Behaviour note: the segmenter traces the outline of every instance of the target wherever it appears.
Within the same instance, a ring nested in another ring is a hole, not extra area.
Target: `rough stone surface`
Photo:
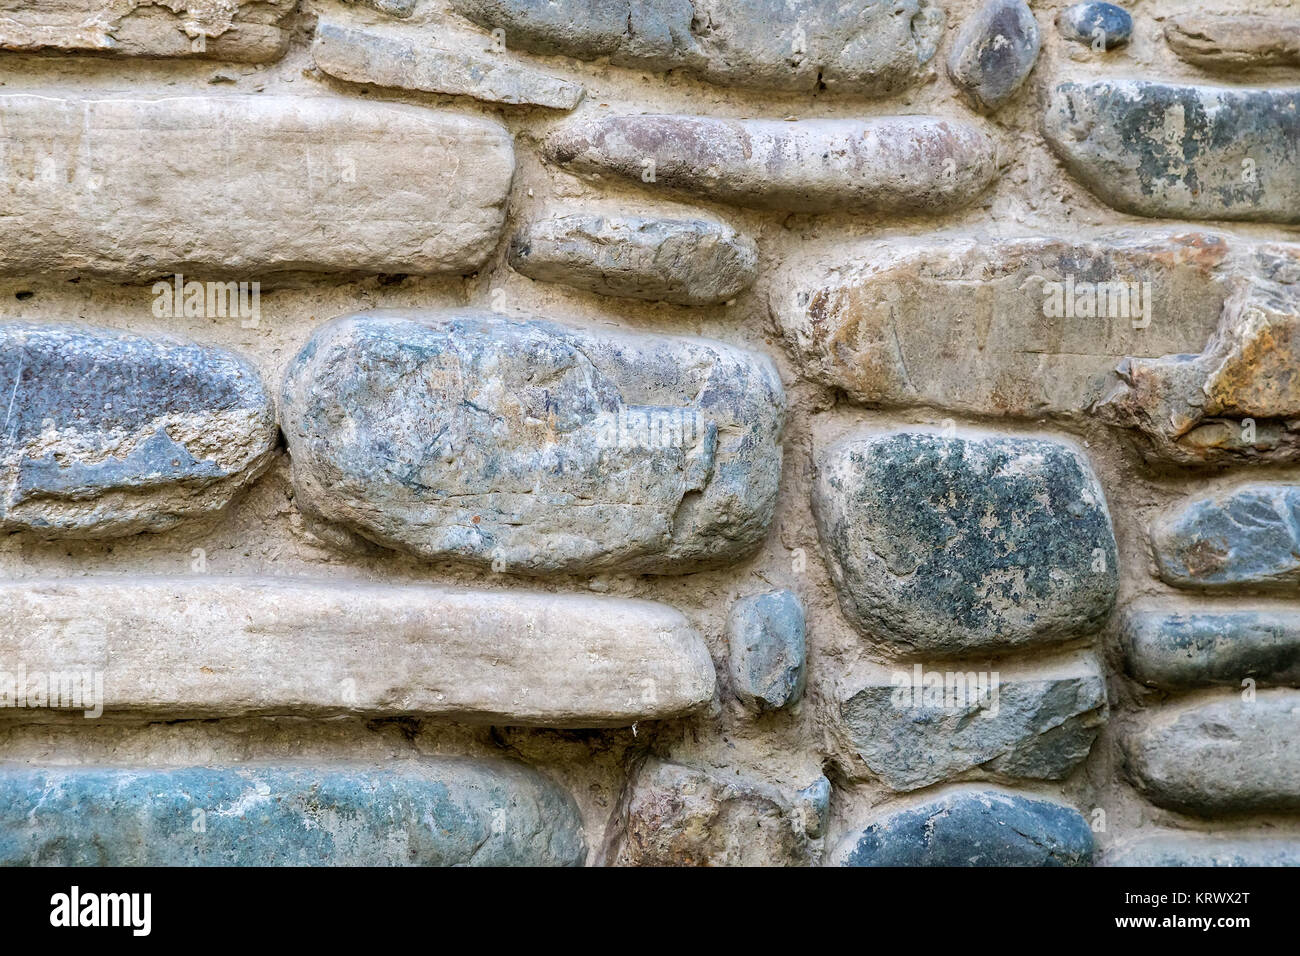
[[[680,716],[696,711],[714,697],[715,675],[707,648],[678,611],[652,602],[577,594],[558,595],[518,590],[484,591],[416,585],[374,585],[345,581],[192,577],[115,579],[109,576],[0,584],[0,661],[16,682],[20,662],[34,685],[36,673],[102,673],[104,714],[200,718],[287,714],[307,716],[434,716],[467,723],[588,728],[630,725],[636,721]],[[0,717],[35,719],[56,711],[12,710],[14,688],[0,680]]]
[[[343,3],[364,5],[394,17],[407,18],[412,14],[418,0],[342,0]]]
[[[7,411],[0,449],[4,494],[0,502],[0,524],[6,531],[25,531],[39,537],[103,538],[168,530],[184,520],[218,512],[270,465],[279,439],[272,402],[254,366],[227,350],[91,327],[21,323],[0,323],[0,390]]]
[[[563,110],[573,110],[585,94],[582,86],[531,68],[504,55],[487,52],[464,45],[435,46],[441,38],[439,34],[391,34],[374,30],[356,29],[322,18],[317,25],[312,51],[314,62],[320,70],[338,79],[386,87],[453,95],[462,95],[489,102],[540,106]]]
[[[1164,33],[1167,44],[1180,58],[1203,68],[1228,72],[1237,72],[1260,67],[1283,66],[1300,66],[1300,18],[1190,13],[1172,17],[1165,23]]]
[[[318,331],[288,370],[281,412],[299,505],[383,545],[428,558],[446,558],[523,573],[591,572],[614,568],[664,575],[738,559],[759,546],[769,527],[779,484],[785,397],[774,367],[766,357],[707,340],[592,331],[486,314],[372,312],[338,319]]]
[[[1139,839],[1108,851],[1102,859],[1102,865],[1128,867],[1300,867],[1300,841],[1288,839],[1272,839],[1249,833],[1230,837],[1207,837],[1196,835],[1170,834]]]
[[[263,767],[129,769],[0,767],[0,866],[581,866],[586,857],[581,820],[571,797],[539,772],[514,762],[437,758],[382,768],[344,767]],[[194,830],[201,813],[202,833]]]
[[[1100,44],[1104,50],[1112,50],[1126,45],[1130,42],[1133,26],[1132,17],[1126,10],[1113,4],[1101,2],[1084,2],[1075,4],[1062,11],[1058,18],[1058,25],[1061,33],[1065,38],[1094,46]]]
[[[1170,613],[1147,611],[1128,614],[1121,634],[1131,676],[1144,683],[1166,689],[1222,684],[1240,686],[1246,677],[1263,684],[1300,685],[1300,613],[1246,611],[1232,612]]]
[[[746,707],[758,711],[778,709],[798,701],[803,693],[806,677],[805,612],[798,596],[789,591],[773,591],[743,598],[732,607],[727,624],[731,685],[733,692]]]
[[[947,63],[948,75],[972,108],[982,112],[993,112],[1009,100],[1032,71],[1040,51],[1040,37],[1037,22],[1024,0],[990,0],[964,23],[951,48]]]
[[[792,796],[769,782],[725,772],[704,770],[650,757],[632,773],[610,825],[611,839],[604,852],[607,863],[622,866],[805,866],[818,864],[822,850],[821,829],[828,809],[824,799],[830,791],[824,779]]]
[[[1116,545],[1102,488],[1083,455],[1068,445],[1050,440],[975,434],[950,437],[919,431],[845,437],[822,454],[813,493],[813,511],[845,616],[872,639],[942,654],[1048,644],[1088,634],[1104,623],[1114,605],[1118,581]]]
[[[830,856],[832,865],[856,867],[899,866],[1081,866],[1090,865],[1094,841],[1087,822],[1075,809],[1060,804],[993,790],[959,790],[905,810],[897,811],[844,838]]]
[[[1235,694],[1214,701],[1164,709],[1149,716],[1141,728],[1124,741],[1128,768],[1137,786],[1151,802],[1163,807],[1201,816],[1255,812],[1300,812],[1300,694],[1286,690],[1264,690],[1248,701]]]
[[[1254,273],[1235,281],[1236,288],[1225,303],[1218,328],[1199,354],[1170,354],[1155,358],[1127,358],[1117,369],[1118,380],[1112,390],[1095,408],[1100,419],[1132,430],[1148,459],[1191,465],[1245,462],[1291,461],[1300,455],[1300,290],[1300,248],[1288,245],[1269,247],[1258,254]]]
[[[0,275],[92,274],[125,279],[146,279],[176,272],[245,279],[285,272],[339,272],[468,273],[484,263],[502,230],[514,162],[510,135],[496,122],[413,107],[357,102],[345,98],[235,95],[146,98],[128,95],[100,99],[13,94],[0,96],[0,122],[11,141],[0,177],[12,213],[0,218]],[[196,143],[209,143],[214,130],[221,130],[222,149],[195,148]]]
[[[737,120],[681,115],[629,115],[575,120],[553,132],[544,149],[548,160],[575,173],[623,178],[649,187],[742,206],[808,212],[850,209],[899,213],[933,213],[961,207],[973,202],[993,180],[998,166],[994,141],[969,122],[920,116],[906,116],[871,119]]]
[[[1151,541],[1161,579],[1176,587],[1209,589],[1252,588],[1291,590],[1300,589],[1300,485],[1257,484],[1238,487],[1213,497],[1198,499],[1157,521],[1151,529]]]
[[[547,218],[532,222],[514,236],[509,252],[510,266],[533,279],[566,284],[576,288],[607,295],[687,305],[711,305],[728,301],[749,287],[757,277],[758,251],[753,240],[720,223],[697,219],[661,219],[633,216],[577,214]]]
[[[1099,80],[1083,83],[1062,83],[1052,90],[1045,120],[1046,139],[1072,174],[1102,201],[1126,213],[1157,218],[1239,220],[1295,224],[1300,219],[1300,92],[1295,89],[1243,89],[1178,85],[1136,80]]]
[[[278,60],[289,46],[289,32],[284,20],[296,5],[296,0],[49,0],[0,0],[0,49],[18,51],[50,51],[86,52],[144,57],[188,57],[257,63]]]
[[[1009,238],[953,236],[942,242],[890,239],[795,258],[783,267],[772,284],[770,311],[804,375],[843,390],[857,402],[884,407],[937,407],[955,411],[1027,417],[1080,415],[1115,388],[1115,368],[1128,356],[1151,357],[1200,352],[1218,327],[1225,296],[1223,281],[1247,265],[1235,265],[1236,244],[1217,235],[1196,232],[1180,234],[1119,233],[1090,240],[1037,237]]]
[[[452,9],[488,30],[504,30],[507,47],[588,59],[608,57],[612,64],[653,71],[683,69],[719,85],[794,91],[832,90],[883,96],[911,87],[934,55],[943,35],[944,17],[941,5],[931,0],[851,4],[820,0],[793,5],[779,0],[531,0],[452,0]]]
[[[894,791],[910,791],[955,778],[1062,779],[1086,757],[1107,715],[1106,684],[1094,658],[1080,654],[1062,663],[986,674],[991,690],[986,698],[976,696],[977,672],[952,664],[953,678],[939,676],[952,688],[947,701],[902,682],[913,675],[907,664],[894,671],[874,666],[852,681],[853,691],[843,699],[840,713],[846,735],[868,769]]]

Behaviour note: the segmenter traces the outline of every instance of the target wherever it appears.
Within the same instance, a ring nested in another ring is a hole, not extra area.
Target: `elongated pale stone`
[[[240,62],[264,62],[280,58],[288,49],[289,33],[282,21],[297,6],[294,0],[75,0],[0,0],[0,49],[23,51],[58,50],[146,57],[193,57]]]
[[[1225,297],[1224,278],[1233,271],[1225,262],[1239,245],[1218,235],[1195,232],[1173,236],[1138,232],[1080,240],[1033,236],[1012,238],[954,236],[943,239],[870,241],[788,260],[771,284],[770,311],[806,375],[847,392],[854,400],[884,407],[930,406],[983,415],[1081,415],[1113,385],[1115,368],[1126,356],[1162,356],[1199,352],[1217,328]]]
[[[0,662],[18,685],[17,667],[24,667],[30,685],[39,673],[102,673],[105,713],[209,717],[285,714],[320,717],[339,715],[424,715],[466,722],[567,727],[627,726],[636,721],[688,714],[714,697],[715,673],[702,640],[677,611],[656,603],[593,596],[286,580],[193,578],[109,578],[11,582],[0,586]],[[0,675],[0,704],[13,700],[14,687]],[[0,716],[36,716],[48,712],[0,708]]]
[[[853,3],[825,0],[661,0],[451,0],[452,9],[486,29],[502,31],[508,47],[588,59],[608,57],[612,64],[659,72],[679,68],[721,85],[766,89],[815,91],[822,88],[880,96],[898,92],[917,82],[943,37],[943,8],[933,0]]]
[[[758,252],[754,241],[723,224],[699,219],[658,219],[630,216],[575,215],[539,219],[519,231],[511,242],[510,261],[514,269],[537,280],[556,282],[608,295],[689,305],[717,304],[729,300],[755,282],[758,266]]]
[[[1231,72],[1271,66],[1300,66],[1300,18],[1192,13],[1173,17],[1165,22],[1164,33],[1167,44],[1182,59],[1208,69]]]
[[[283,390],[282,425],[290,451],[297,505],[382,545],[427,558],[454,559],[503,571],[537,574],[583,573],[613,568],[665,575],[728,563],[752,552],[763,540],[772,518],[780,478],[785,395],[769,358],[711,340],[583,329],[483,313],[373,311],[340,318],[319,329],[288,369]]]
[[[968,205],[992,182],[997,170],[995,142],[970,123],[918,115],[874,119],[736,120],[684,115],[631,115],[577,120],[551,134],[545,156],[552,162],[578,173],[616,176],[662,189],[741,206],[811,212],[850,209],[896,212],[937,212]]]
[[[102,99],[16,94],[0,97],[0,124],[6,139],[0,174],[9,213],[0,219],[0,275],[88,273],[133,280],[181,271],[197,278],[251,278],[285,272],[470,273],[486,260],[502,228],[514,163],[510,135],[497,123],[459,115],[331,97],[232,96],[149,98],[123,96]]]
[[[1160,806],[1204,816],[1253,812],[1300,812],[1300,693],[1288,690],[1265,690],[1246,701],[1234,692],[1214,701],[1157,710],[1124,742],[1129,772],[1148,799]]]
[[[1052,90],[1044,126],[1048,141],[1070,171],[1102,201],[1122,211],[1155,218],[1214,219],[1285,223],[1300,223],[1300,89],[1245,89],[1175,85],[1146,81],[1101,80],[1084,83],[1062,83]]]
[[[345,81],[452,95],[464,95],[488,102],[533,105],[568,110],[575,108],[585,92],[581,86],[533,69],[504,54],[485,53],[465,45],[438,47],[439,36],[414,33],[393,34],[352,28],[321,18],[317,26],[311,54],[319,70]]]
[[[108,329],[69,325],[0,323],[0,399],[6,410],[0,453],[0,527],[46,538],[105,538],[168,530],[184,520],[218,512],[265,470],[274,457],[279,435],[271,399],[254,366],[231,352],[166,337],[146,337]]]
[[[383,767],[298,766],[153,769],[66,767],[0,769],[0,866],[580,866],[586,860],[581,818],[571,796],[539,772],[518,763],[492,759],[434,758]]]

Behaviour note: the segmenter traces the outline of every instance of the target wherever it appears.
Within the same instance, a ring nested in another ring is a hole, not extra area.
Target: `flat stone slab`
[[[440,33],[406,31],[401,34],[354,28],[323,18],[318,21],[312,48],[314,62],[321,71],[342,80],[391,88],[467,96],[488,102],[539,106],[572,111],[584,96],[584,87],[534,69],[505,55],[482,51],[482,47],[448,40]]]
[[[110,769],[87,767],[30,768],[11,765],[0,768],[0,866],[582,866],[586,855],[580,815],[570,795],[534,769],[502,760],[430,758],[381,768],[313,766],[146,769]]]
[[[1101,626],[1112,610],[1118,585],[1117,550],[1102,489],[1086,458],[1074,447],[1052,440],[974,433],[950,436],[922,431],[849,434],[820,454],[812,507],[845,618],[871,639],[940,654],[1052,644],[1091,633]]]
[[[22,663],[30,686],[39,686],[38,673],[101,674],[104,714],[198,718],[252,715],[340,716],[429,716],[467,723],[581,728],[629,726],[636,721],[689,715],[714,698],[715,676],[708,650],[680,612],[646,601],[520,591],[480,591],[412,585],[391,586],[321,580],[194,577],[168,578],[86,578],[0,584],[0,664],[10,668],[11,683],[0,678],[0,701],[24,682],[13,668]],[[0,718],[45,719],[60,711],[0,708]]]
[[[1233,220],[1295,224],[1300,220],[1300,89],[1246,89],[1177,85],[1135,80],[1098,80],[1085,83],[1061,83],[1051,91],[1044,127],[1046,138],[1069,171],[1103,202],[1126,213],[1157,218]]]
[[[993,112],[1010,99],[1020,87],[1035,65],[1040,49],[1040,36],[1037,23],[1025,0],[988,0],[963,23],[952,45],[947,62],[948,75],[971,107],[980,112]]]
[[[944,13],[939,3],[923,0],[847,5],[829,0],[813,0],[792,5],[780,0],[561,0],[452,0],[451,9],[488,30],[502,30],[508,48],[591,60],[607,56],[612,64],[650,71],[683,70],[719,85],[790,91],[833,90],[885,97],[916,84],[943,37]]]
[[[1201,352],[1218,327],[1226,295],[1224,280],[1239,268],[1230,259],[1238,243],[1213,234],[1123,232],[1082,241],[1034,235],[1016,238],[952,236],[943,240],[873,241],[795,257],[776,273],[769,298],[771,314],[804,375],[845,391],[853,400],[881,407],[936,407],[975,414],[1080,416],[1117,384],[1115,369],[1127,357],[1153,357]]]
[[[917,115],[873,119],[737,120],[682,115],[616,115],[571,121],[551,134],[543,150],[548,161],[577,174],[620,178],[658,190],[741,206],[791,211],[819,212],[851,210],[896,213],[930,213],[954,210],[974,201],[997,175],[996,143],[972,123]]]
[[[1170,613],[1155,611],[1128,613],[1121,631],[1129,672],[1135,679],[1152,686],[1171,689],[1215,685],[1241,686],[1246,677],[1263,684],[1300,685],[1300,613],[1251,611],[1229,612]]]
[[[649,758],[637,767],[629,779],[616,810],[604,854],[606,864],[620,866],[811,866],[821,859],[823,829],[829,807],[830,783],[823,777],[793,794],[768,780]]]
[[[1135,867],[1300,867],[1300,839],[1268,838],[1248,833],[1226,837],[1210,837],[1188,834],[1171,834],[1141,839],[1107,851],[1101,861],[1104,866]]]
[[[583,573],[614,569],[665,575],[733,562],[761,545],[772,518],[780,478],[785,397],[776,371],[768,357],[708,340],[571,328],[553,323],[480,313],[372,311],[335,320],[318,331],[291,365],[284,384],[282,418],[299,506],[390,548],[432,559],[447,559],[528,574]]]
[[[203,279],[253,279],[281,273],[470,273],[487,261],[502,231],[514,163],[510,134],[496,122],[420,108],[355,101],[349,98],[236,95],[144,98],[125,95],[109,98],[13,94],[0,96],[0,119],[10,143],[0,182],[9,197],[10,214],[0,219],[0,275],[89,274],[130,281],[180,273]],[[222,148],[197,148],[219,134]]]
[[[1154,523],[1151,532],[1151,542],[1160,576],[1166,583],[1182,588],[1295,590],[1300,588],[1300,486],[1261,483],[1241,486],[1212,497],[1195,500]]]
[[[885,815],[881,819],[846,836],[831,854],[831,865],[855,867],[896,866],[1087,866],[1092,862],[1093,836],[1085,818],[1072,807],[995,790],[959,790],[910,808]]]
[[[721,223],[698,219],[665,219],[631,216],[576,214],[539,219],[523,227],[514,237],[509,250],[509,263],[517,271],[539,281],[556,282],[599,294],[685,305],[713,305],[728,301],[753,284],[758,272],[758,249],[752,239]]]
[[[776,590],[744,597],[733,606],[728,616],[726,629],[729,651],[729,667],[732,691],[745,707],[756,712],[779,709],[797,702],[802,696],[806,681],[806,618],[802,603],[794,593],[786,590]]]
[[[1300,812],[1300,693],[1284,690],[1265,690],[1246,701],[1234,692],[1219,700],[1156,711],[1124,743],[1129,773],[1148,800],[1162,807],[1202,816],[1265,812]]]
[[[1261,67],[1300,66],[1300,18],[1247,15],[1225,15],[1190,13],[1172,17],[1165,22],[1164,35],[1168,46],[1182,59],[1203,68],[1227,72],[1239,72]]]
[[[296,0],[186,0],[169,4],[145,0],[0,0],[0,49],[16,51],[52,51],[83,52],[140,57],[190,57],[239,62],[266,62],[279,59],[287,50],[291,33],[283,21],[296,7]]]
[[[1086,758],[1107,714],[1106,684],[1094,657],[1078,655],[1064,662],[1030,668],[1010,667],[997,672],[966,671],[954,664],[951,671],[905,664],[864,668],[846,681],[850,691],[842,700],[840,714],[845,735],[872,774],[894,791],[909,791],[954,779],[1062,779]]]
[[[167,530],[186,520],[218,512],[268,467],[278,446],[278,429],[271,400],[255,367],[235,353],[167,337],[147,337],[113,330],[72,325],[0,323],[0,393],[7,409],[5,433],[0,438],[0,472],[5,490],[0,502],[0,527],[46,538],[104,538]]]

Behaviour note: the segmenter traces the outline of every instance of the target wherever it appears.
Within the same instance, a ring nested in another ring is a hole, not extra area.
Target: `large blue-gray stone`
[[[1225,684],[1239,687],[1247,677],[1261,684],[1300,685],[1300,613],[1259,611],[1180,613],[1145,611],[1128,614],[1121,632],[1130,675],[1145,684],[1168,689]]]
[[[1255,588],[1292,591],[1300,587],[1300,485],[1253,484],[1193,502],[1152,525],[1151,540],[1161,579],[1175,587],[1208,589]]]
[[[585,850],[581,819],[572,798],[547,778],[525,766],[504,761],[440,758],[382,768],[336,767],[266,767],[155,769],[47,768],[0,768],[0,865],[97,866],[436,866],[583,865]]]
[[[995,790],[961,790],[892,814],[845,837],[831,854],[832,865],[859,867],[896,866],[1084,866],[1091,864],[1094,838],[1084,817],[1072,807]]]
[[[427,558],[455,559],[504,571],[538,574],[622,570],[664,574],[733,562],[761,545],[773,516],[781,469],[785,398],[778,375],[768,357],[709,340],[572,328],[545,321],[476,314],[375,311],[337,319],[318,331],[290,366],[284,387],[282,413],[298,506],[389,547]]]
[[[1036,438],[903,432],[847,437],[823,453],[813,493],[814,512],[842,609],[849,620],[871,638],[942,654],[1064,641],[1096,630],[1112,611],[1118,582],[1116,545],[1101,486],[1081,452],[1063,443]]]
[[[1123,867],[1300,867],[1300,840],[1293,838],[1260,836],[1257,832],[1248,832],[1239,836],[1206,836],[1198,834],[1165,834],[1141,839],[1107,851],[1102,859],[1102,865]]]
[[[806,675],[805,613],[798,596],[789,591],[780,590],[744,597],[733,606],[727,623],[732,691],[745,706],[758,711],[778,709],[795,702],[802,696]]]
[[[1285,223],[1300,223],[1300,89],[1245,89],[1178,85],[1136,80],[1098,80],[1061,83],[1051,93],[1045,121],[1045,136],[1067,168],[1099,199],[1121,211],[1156,218],[1232,220]]]
[[[1024,0],[988,0],[963,25],[952,45],[947,64],[948,75],[971,107],[979,112],[993,112],[1013,96],[1033,69],[1040,50],[1040,36],[1036,20]]]
[[[915,83],[942,40],[944,21],[942,6],[933,0],[875,0],[848,4],[835,0],[803,0],[795,5],[783,0],[452,0],[452,9],[486,29],[503,31],[507,48],[593,59],[608,56],[612,64],[659,72],[679,68],[721,85],[766,89],[814,91],[823,88],[873,95],[890,95]]]
[[[1062,36],[1070,40],[1095,46],[1099,43],[1105,51],[1129,44],[1133,27],[1132,17],[1126,10],[1111,3],[1099,2],[1082,2],[1073,5],[1062,11],[1058,18],[1058,25]]]
[[[0,324],[0,400],[5,410],[0,442],[0,467],[6,491],[0,503],[0,521],[6,529],[27,531],[43,537],[100,538],[166,530],[186,519],[218,511],[270,464],[279,437],[270,398],[255,367],[234,353],[162,336],[150,337],[73,325]]]

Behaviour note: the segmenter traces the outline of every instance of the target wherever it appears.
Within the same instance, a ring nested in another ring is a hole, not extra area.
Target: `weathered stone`
[[[576,329],[542,321],[481,314],[370,312],[338,319],[318,331],[291,365],[285,382],[282,415],[298,505],[382,545],[428,558],[445,558],[531,574],[584,573],[613,568],[665,575],[733,561],[758,547],[770,525],[779,484],[785,397],[775,369],[767,357],[707,340]]]
[[[548,778],[525,766],[508,761],[431,758],[382,768],[307,766],[152,769],[109,769],[86,767],[31,768],[10,766],[0,770],[0,866],[581,866],[586,859],[581,819],[572,798]]]
[[[1139,789],[1156,805],[1197,815],[1208,816],[1231,813],[1300,811],[1300,693],[1283,690],[1266,690],[1245,701],[1235,693],[1214,702],[1160,710],[1149,717],[1145,725],[1125,742],[1127,765]]]
[[[19,51],[55,50],[146,57],[191,57],[240,62],[265,62],[279,59],[288,50],[289,32],[284,20],[297,4],[294,0],[91,0],[0,0],[0,49]]]
[[[814,212],[853,210],[905,213],[940,212],[970,204],[991,184],[997,172],[996,143],[973,125],[955,120],[910,115],[875,119],[739,120],[677,115],[629,115],[575,120],[551,134],[544,151],[548,160],[574,172],[598,176],[608,175],[699,198],[758,208]]]
[[[855,401],[889,407],[937,407],[963,412],[1031,417],[1080,415],[1114,388],[1116,366],[1127,356],[1154,357],[1200,351],[1216,329],[1224,303],[1223,273],[1239,268],[1228,260],[1236,245],[1216,235],[1123,233],[1097,239],[953,237],[940,242],[876,241],[793,259],[775,277],[770,295],[770,311],[805,376],[843,390]]]
[[[148,338],[123,332],[67,325],[0,323],[0,391],[8,414],[0,446],[0,473],[5,491],[0,503],[0,528],[48,537],[103,538],[166,530],[186,520],[222,510],[271,463],[279,438],[271,400],[255,368],[234,353],[163,337]]]
[[[547,0],[452,0],[452,9],[488,30],[503,30],[507,47],[591,59],[607,57],[616,65],[654,71],[683,69],[719,85],[810,92],[823,88],[879,96],[894,94],[914,84],[936,51],[944,30],[943,8],[931,0],[902,0],[896,3],[843,4],[832,0],[815,0],[793,6],[781,0]]]
[[[624,866],[806,866],[818,863],[822,850],[820,835],[827,807],[816,800],[830,786],[806,788],[793,798],[773,784],[727,771],[709,771],[651,758],[643,762],[630,777],[611,822],[605,857],[608,864]]]
[[[1161,579],[1176,587],[1214,589],[1235,588],[1300,589],[1300,485],[1246,485],[1213,497],[1199,499],[1152,525],[1151,540]]]
[[[394,34],[372,29],[356,29],[321,18],[317,26],[311,53],[317,67],[331,76],[350,82],[452,95],[462,95],[489,102],[540,106],[564,110],[574,109],[585,94],[582,86],[533,69],[502,54],[495,54],[447,41],[441,34]],[[440,41],[448,44],[442,48],[434,44]]]
[[[1300,840],[1260,837],[1252,834],[1236,835],[1230,837],[1211,837],[1183,834],[1170,834],[1141,839],[1109,850],[1102,859],[1102,865],[1124,867],[1257,867],[1300,866]]]
[[[100,99],[14,94],[0,96],[0,118],[8,143],[0,178],[10,213],[0,218],[0,275],[93,274],[132,280],[179,272],[199,278],[247,278],[287,272],[340,271],[346,273],[468,273],[479,267],[493,251],[502,228],[514,163],[510,135],[497,122],[412,107],[359,102],[346,98],[236,95],[147,99],[123,95]]]
[[[948,654],[1053,643],[1088,634],[1102,625],[1114,606],[1118,577],[1116,544],[1101,486],[1084,456],[1069,445],[1044,439],[979,435],[946,437],[922,431],[848,436],[823,453],[813,492],[813,511],[845,616],[868,637],[928,652]]]
[[[1259,67],[1282,66],[1300,66],[1300,19],[1292,18],[1240,15],[1223,15],[1192,13],[1171,17],[1164,25],[1164,36],[1169,47],[1184,60],[1209,69],[1235,72]]]
[[[805,613],[799,598],[790,591],[772,591],[741,599],[732,607],[727,624],[732,691],[744,705],[756,711],[778,709],[798,701],[805,688]]]
[[[1122,633],[1130,675],[1143,683],[1168,689],[1221,684],[1240,686],[1246,677],[1263,684],[1300,685],[1300,613],[1269,612],[1171,613],[1147,611],[1128,614]]]
[[[684,716],[714,697],[715,677],[709,652],[681,614],[666,606],[644,601],[520,591],[477,591],[410,585],[388,586],[318,580],[193,577],[175,578],[86,578],[0,584],[0,667],[0,716],[59,717],[54,710],[11,710],[22,691],[20,663],[33,687],[38,673],[101,674],[104,714],[198,718],[250,715],[439,717],[463,722],[584,728],[629,725],[639,720]]]
[[[869,770],[894,791],[909,791],[954,779],[1062,779],[1086,758],[1107,714],[1106,684],[1094,658],[1081,654],[1062,663],[1001,672],[928,672],[920,666],[900,665],[897,671],[873,664],[853,676],[852,685],[858,687],[841,703],[841,716],[848,739]]]
[[[1213,219],[1287,223],[1300,223],[1300,93],[1294,89],[1243,89],[1176,85],[1134,80],[1099,80],[1086,83],[1062,83],[1053,89],[1045,121],[1045,136],[1068,169],[1101,200],[1123,212],[1158,218]]]
[[[1068,7],[1058,17],[1058,27],[1065,38],[1109,50],[1124,46],[1130,42],[1133,26],[1132,17],[1126,10],[1113,4],[1102,2],[1081,2]]]
[[[980,112],[993,112],[1005,103],[1020,87],[1034,67],[1040,48],[1040,36],[1036,20],[1024,0],[989,0],[963,24],[952,46],[947,63],[948,75],[971,107]]]
[[[1090,865],[1094,842],[1086,820],[1072,807],[995,790],[966,790],[962,789],[905,810],[896,811],[844,838],[831,855],[832,865],[856,867],[905,866],[1083,866]]]
[[[417,4],[418,0],[342,0],[342,2],[351,4],[359,3],[394,17],[403,18],[409,17]]]
[[[1156,358],[1128,358],[1118,366],[1118,383],[1094,409],[1100,419],[1132,430],[1148,459],[1191,465],[1226,462],[1290,461],[1300,457],[1300,276],[1300,248],[1276,245],[1259,253],[1257,273],[1236,283],[1236,289],[1225,303],[1218,328],[1200,354],[1170,354]]]
[[[758,254],[754,241],[724,224],[696,219],[659,219],[630,216],[578,215],[548,218],[531,223],[515,235],[509,251],[510,265],[523,274],[540,281],[557,282],[605,295],[689,305],[709,305],[728,301],[750,286],[757,276]]]

